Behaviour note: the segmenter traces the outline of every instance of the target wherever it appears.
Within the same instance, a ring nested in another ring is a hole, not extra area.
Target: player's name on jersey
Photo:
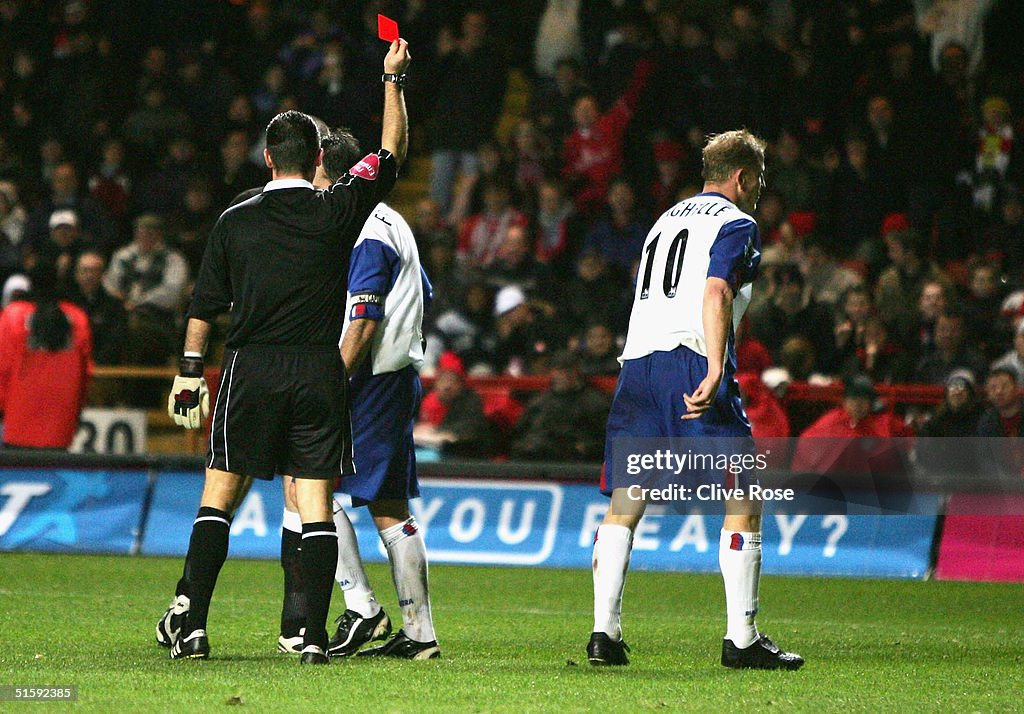
[[[730,209],[733,205],[719,201],[694,202],[692,201],[686,201],[673,207],[668,211],[669,215],[674,217],[681,216],[700,215],[719,216],[725,211]]]

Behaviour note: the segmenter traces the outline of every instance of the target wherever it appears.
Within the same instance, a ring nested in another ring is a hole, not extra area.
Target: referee
[[[217,315],[230,310],[231,321],[213,418],[204,489],[176,597],[158,627],[158,640],[171,646],[170,658],[208,658],[207,613],[218,575],[226,558],[233,507],[248,478],[271,479],[278,472],[296,477],[296,500],[302,524],[301,568],[306,598],[306,620],[301,663],[326,665],[326,623],[338,554],[338,541],[332,516],[331,490],[343,466],[350,470],[352,460],[345,369],[336,345],[344,322],[348,260],[363,223],[393,185],[407,149],[408,124],[402,88],[410,58],[405,40],[393,42],[384,60],[385,92],[381,149],[363,158],[326,191],[316,191],[310,182],[322,157],[319,132],[311,117],[293,110],[276,116],[268,126],[265,159],[273,178],[260,194],[225,211],[211,233],[190,307],[181,366],[169,399],[169,413],[185,428],[199,428],[209,409],[209,394],[202,376],[210,324]]]

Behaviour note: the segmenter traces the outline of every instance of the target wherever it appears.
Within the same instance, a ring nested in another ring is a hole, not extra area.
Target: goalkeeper
[[[331,506],[331,489],[343,465],[351,470],[351,444],[345,370],[336,345],[344,318],[348,258],[364,221],[393,185],[407,146],[407,122],[401,86],[409,59],[406,42],[395,41],[384,61],[385,92],[382,149],[366,156],[327,191],[315,191],[310,182],[321,159],[319,131],[310,117],[294,110],[276,116],[268,126],[265,158],[274,178],[259,195],[226,210],[211,233],[190,309],[180,376],[176,377],[168,407],[177,424],[197,429],[210,406],[201,363],[213,317],[230,309],[231,319],[222,373],[212,420],[205,484],[176,598],[160,623],[172,659],[209,657],[210,646],[206,628],[210,601],[227,552],[231,512],[248,478],[272,478],[275,473],[291,473],[296,479],[296,500],[302,524],[301,571],[306,593],[306,623],[301,663],[327,664],[326,621],[338,555],[338,544]]]

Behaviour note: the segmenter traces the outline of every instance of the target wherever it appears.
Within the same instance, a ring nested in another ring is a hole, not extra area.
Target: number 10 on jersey
[[[663,292],[668,299],[675,296],[680,279],[689,230],[684,228],[675,236],[670,245],[665,265],[663,280]],[[641,286],[640,300],[649,298],[651,278],[654,266],[655,255],[661,234],[658,234],[648,245],[645,251],[647,256]]]

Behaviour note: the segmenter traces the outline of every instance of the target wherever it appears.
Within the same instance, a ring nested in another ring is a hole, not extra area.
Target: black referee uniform
[[[363,159],[328,190],[318,191],[308,181],[293,179],[270,181],[261,193],[225,210],[211,233],[188,315],[210,323],[215,316],[230,309],[231,319],[221,377],[213,412],[207,467],[266,480],[281,472],[304,478],[336,478],[342,467],[351,470],[351,431],[347,397],[347,379],[337,345],[344,323],[350,252],[373,207],[389,192],[397,177],[397,164],[390,152],[379,150]]]

